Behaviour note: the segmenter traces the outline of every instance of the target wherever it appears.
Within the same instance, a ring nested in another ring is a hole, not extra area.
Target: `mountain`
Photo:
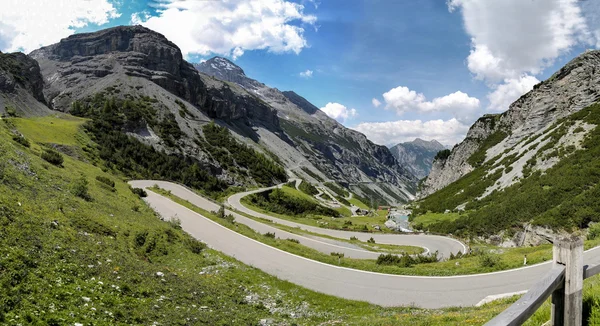
[[[46,105],[43,90],[44,81],[40,72],[40,68],[37,62],[24,54],[20,53],[5,54],[0,52],[0,92],[3,96],[0,97],[0,112],[11,115],[42,115],[50,112]]]
[[[446,149],[442,144],[435,140],[427,141],[418,138],[413,141],[398,144],[390,148],[392,155],[397,159],[400,164],[404,166],[414,175],[421,180],[428,175],[431,169],[435,157],[439,151]]]
[[[93,120],[89,129],[102,143],[99,154],[116,166],[129,170],[132,175],[161,176],[194,186],[204,187],[207,193],[219,192],[230,186],[272,185],[285,181],[288,176],[298,176],[316,182],[332,180],[354,188],[358,195],[378,198],[383,203],[404,202],[414,196],[416,178],[398,164],[387,148],[373,144],[362,134],[347,129],[317,109],[309,113],[290,100],[285,94],[247,77],[241,68],[223,58],[215,58],[201,64],[210,75],[200,72],[191,64],[185,61],[179,48],[162,35],[141,26],[121,26],[90,33],[75,34],[55,44],[41,48],[24,57],[38,67],[40,80],[30,94],[36,94],[43,108],[75,114]],[[143,154],[162,163],[149,166],[141,157],[131,156]],[[290,97],[310,110],[308,101],[288,93]],[[148,147],[141,153],[135,152],[136,141]]]
[[[274,153],[278,153],[287,168],[295,175],[313,182],[332,180],[349,187],[360,196],[367,198],[373,197],[383,202],[394,203],[405,202],[413,198],[417,178],[393,157],[392,153],[385,147],[374,144],[362,134],[347,128],[328,116],[304,98],[292,91],[280,91],[248,77],[241,68],[225,58],[216,57],[195,65],[198,71],[240,86],[266,103],[276,110],[280,125],[285,134],[285,143],[291,147],[284,150],[294,155],[285,154],[279,149],[274,149]],[[278,144],[269,148],[283,145]]]
[[[600,51],[587,51],[571,61],[548,79],[538,84],[529,92],[510,105],[509,110],[501,114],[491,114],[483,116],[473,124],[464,140],[449,152],[435,160],[430,174],[423,183],[416,215],[426,212],[465,211],[456,221],[448,221],[429,226],[432,231],[473,234],[488,234],[510,228],[523,229],[523,225],[529,223],[540,226],[562,229],[585,228],[592,222],[600,222],[600,208],[596,203],[600,198],[600,167],[597,158],[600,153],[600,104]]]

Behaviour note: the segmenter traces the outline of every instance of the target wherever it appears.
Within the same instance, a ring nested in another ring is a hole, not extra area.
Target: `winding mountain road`
[[[390,275],[357,270],[326,264],[301,257],[269,246],[239,234],[172,201],[149,190],[146,202],[161,215],[168,218],[176,215],[181,221],[181,225],[184,230],[217,250],[234,257],[244,263],[255,267],[280,278],[316,291],[349,299],[365,301],[384,306],[414,305],[426,308],[473,305],[489,295],[526,290],[551,268],[550,262],[513,270],[484,274],[446,277],[429,277]],[[133,181],[129,183],[134,187],[147,188],[156,184],[182,198],[186,199],[207,210],[214,210],[218,205],[199,196],[184,187],[175,184],[158,181]],[[585,252],[584,258],[585,264],[596,264],[600,262],[600,251],[595,248]],[[442,239],[432,238],[432,243],[427,242],[429,238],[425,237],[421,240],[429,248],[436,248]],[[410,239],[415,236],[390,235],[383,238],[389,243],[396,237]],[[230,197],[229,203],[239,202],[240,195],[237,200]],[[337,230],[347,237],[349,233]]]

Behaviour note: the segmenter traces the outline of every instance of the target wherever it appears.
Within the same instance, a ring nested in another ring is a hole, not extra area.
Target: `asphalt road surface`
[[[527,290],[551,268],[550,262],[518,269],[485,274],[445,277],[429,277],[390,275],[344,268],[307,259],[266,245],[230,230],[158,194],[148,191],[148,195],[145,199],[159,214],[167,218],[177,216],[181,221],[182,228],[196,238],[206,243],[214,249],[231,256],[246,264],[260,269],[269,274],[315,291],[348,299],[365,301],[384,306],[412,305],[427,308],[474,305],[487,296],[505,293]],[[193,199],[195,204],[209,210],[214,210],[218,205],[199,196],[183,187],[174,184],[157,181],[131,181],[132,186],[145,188],[157,184],[184,199]],[[595,248],[584,253],[584,261],[587,265],[600,263],[600,251]],[[424,245],[429,248],[436,248],[438,240],[433,237],[430,244],[427,236],[422,239]],[[383,237],[390,244],[397,235]],[[350,233],[338,231],[343,233],[346,238]],[[399,236],[409,238],[415,236]]]

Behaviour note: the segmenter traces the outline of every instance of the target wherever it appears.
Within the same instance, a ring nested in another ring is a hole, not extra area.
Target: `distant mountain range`
[[[390,148],[390,150],[399,163],[409,170],[414,175],[418,178],[421,179],[425,177],[429,174],[432,167],[433,161],[437,153],[447,148],[436,140],[426,141],[418,138],[413,141],[398,144]]]

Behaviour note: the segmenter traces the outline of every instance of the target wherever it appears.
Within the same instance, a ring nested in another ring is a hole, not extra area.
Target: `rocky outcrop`
[[[274,153],[287,153],[278,156],[283,158],[287,168],[294,174],[312,182],[319,182],[329,179],[353,188],[357,193],[368,198],[375,195],[389,203],[404,202],[413,198],[417,178],[396,161],[389,149],[372,143],[363,134],[345,127],[329,117],[306,99],[291,91],[282,92],[250,78],[246,76],[243,70],[227,59],[216,57],[194,66],[201,72],[240,86],[272,107],[277,111],[281,127],[285,133],[283,139],[293,149],[285,148],[280,144],[271,148]]]
[[[19,114],[28,115],[36,115],[49,112],[45,105],[45,100],[43,92],[44,81],[40,72],[40,67],[36,61],[23,53],[15,53],[5,54],[0,52],[0,93],[4,95],[0,99],[0,111],[5,112],[9,107]]]
[[[75,34],[57,43],[32,52],[31,56],[39,62],[46,81],[44,93],[53,108],[62,111],[68,111],[72,102],[79,98],[92,95],[105,87],[120,83],[125,85],[131,77],[142,78],[155,84],[190,103],[211,117],[226,120],[260,120],[267,124],[277,125],[276,112],[247,93],[237,97],[227,86],[216,90],[208,87],[198,72],[191,64],[184,60],[180,49],[161,34],[141,26],[120,26],[92,33]]]
[[[431,170],[434,158],[438,152],[446,148],[436,140],[426,141],[418,138],[413,141],[398,144],[390,148],[391,153],[395,157],[397,161],[419,179],[422,179],[428,175]]]
[[[434,162],[432,170],[430,174],[423,184],[420,196],[426,196],[448,185],[474,169],[468,162],[469,158],[480,149],[488,137],[498,131],[504,131],[509,135],[498,144],[487,150],[486,161],[514,146],[520,141],[547,128],[557,120],[580,110],[600,100],[600,50],[587,51],[571,61],[547,80],[536,85],[533,90],[529,92],[510,105],[509,110],[499,115],[488,115],[478,120],[470,129],[464,141],[454,147],[451,154],[446,160]]]

